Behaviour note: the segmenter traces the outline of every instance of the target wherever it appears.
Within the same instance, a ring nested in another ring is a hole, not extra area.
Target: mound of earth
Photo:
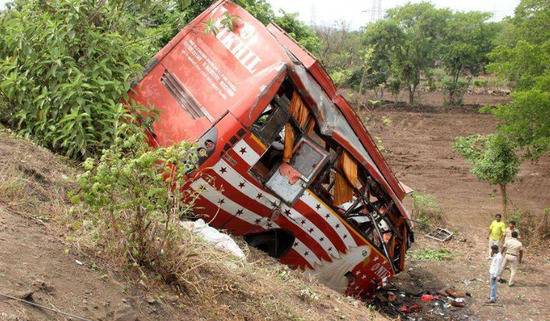
[[[115,261],[106,259],[105,255],[79,242],[78,227],[74,227],[66,192],[72,188],[77,166],[71,162],[25,140],[17,138],[6,130],[0,128],[0,240],[0,293],[25,300],[72,315],[72,317],[0,296],[0,320],[112,320],[123,321],[146,320],[386,320],[361,302],[343,296],[281,265],[253,249],[244,249],[248,254],[247,260],[228,277],[205,272],[202,283],[217,290],[214,296],[194,295],[173,289],[159,281],[137,277]]]

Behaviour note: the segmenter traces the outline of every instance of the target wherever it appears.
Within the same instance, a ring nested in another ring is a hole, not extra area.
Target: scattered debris
[[[439,227],[427,234],[426,235],[428,238],[436,240],[440,242],[445,242],[449,240],[453,237],[454,233],[446,229]]]
[[[421,301],[426,302],[431,302],[435,300],[440,299],[438,298],[440,297],[429,294],[423,294],[420,298]]]
[[[461,307],[461,308],[465,306],[465,302],[463,298],[457,298],[455,299],[450,301],[450,304],[455,307]]]
[[[460,317],[464,317],[464,310],[466,303],[466,298],[472,296],[468,293],[457,289],[453,287],[448,287],[435,291],[423,291],[419,293],[411,293],[397,289],[396,287],[390,287],[380,291],[374,298],[375,303],[381,311],[391,317],[397,317],[401,320],[416,321],[424,320],[427,315],[433,315],[437,320],[457,317],[456,313],[460,313]]]

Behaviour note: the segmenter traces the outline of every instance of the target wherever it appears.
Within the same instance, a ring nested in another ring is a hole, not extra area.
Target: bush
[[[344,69],[340,69],[342,70],[337,70],[333,71],[330,75],[334,82],[336,86],[344,86],[350,83],[350,80],[353,74],[352,70]]]
[[[462,105],[464,100],[464,96],[467,90],[468,86],[468,82],[462,79],[459,79],[455,81],[447,78],[443,80],[443,89],[447,96],[446,104],[453,106],[457,106]]]
[[[133,75],[140,72],[145,61],[154,51],[153,40],[144,38],[145,29],[136,17],[137,13],[129,11],[121,1],[70,0],[48,1],[33,0],[17,2],[13,9],[0,13],[0,108],[4,109],[2,119],[25,135],[31,137],[44,146],[74,158],[82,158],[97,155],[113,141],[115,128],[125,111],[120,101],[126,93]]]
[[[399,94],[401,89],[401,82],[399,79],[393,78],[389,80],[387,84],[387,87],[392,95],[393,95],[395,100],[397,100]]]
[[[510,218],[512,220],[516,222],[516,225],[520,232],[520,236],[521,240],[524,245],[542,245],[546,241],[550,240],[550,208],[546,208],[541,217],[538,217],[529,211],[517,209],[515,209]]]
[[[413,209],[412,211],[413,217],[421,230],[428,230],[434,225],[443,223],[443,210],[442,210],[434,196],[428,194],[417,192],[412,193],[413,205]]]
[[[475,79],[473,82],[474,87],[482,88],[486,88],[488,87],[489,81],[485,79]]]
[[[190,250],[182,247],[184,235],[179,223],[181,218],[190,214],[194,195],[187,194],[183,188],[187,181],[186,175],[195,168],[197,157],[194,147],[186,142],[170,147],[154,149],[145,144],[144,136],[139,128],[130,124],[126,124],[121,127],[112,147],[104,152],[98,162],[90,158],[83,163],[85,171],[78,179],[80,189],[72,200],[81,204],[88,222],[97,229],[96,233],[104,246],[117,257],[124,258],[128,263],[149,268],[158,273],[168,282],[180,279],[179,275],[185,267],[184,252]]]

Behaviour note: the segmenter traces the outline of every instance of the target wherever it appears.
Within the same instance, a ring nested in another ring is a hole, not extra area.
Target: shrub
[[[507,185],[514,181],[519,170],[520,161],[515,151],[515,147],[508,137],[502,135],[495,134],[485,136],[475,135],[464,137],[457,137],[453,145],[453,149],[467,160],[472,166],[471,171],[479,180],[487,182],[490,184],[499,186],[501,192],[504,217],[507,220],[508,204],[508,200]]]
[[[78,179],[80,189],[73,199],[76,203],[80,203],[90,225],[96,227],[102,243],[110,252],[132,264],[149,268],[158,273],[169,282],[181,279],[179,276],[185,267],[185,251],[189,250],[182,246],[184,238],[184,232],[179,224],[181,218],[190,214],[194,195],[189,195],[183,187],[187,181],[186,175],[195,168],[197,157],[194,147],[186,142],[166,148],[152,149],[144,143],[144,135],[133,124],[124,124],[120,128],[112,147],[106,150],[98,161],[89,158],[83,164],[85,171]]]
[[[530,211],[515,209],[510,218],[516,222],[516,225],[520,232],[520,236],[521,240],[524,245],[540,245],[544,242],[550,240],[550,209],[546,208],[540,217],[536,216]]]
[[[447,99],[446,104],[454,106],[462,105],[464,100],[464,94],[466,93],[468,86],[468,82],[462,79],[453,80],[447,78],[443,80],[443,90],[447,95]]]
[[[431,195],[423,193],[417,192],[412,193],[413,204],[413,208],[412,213],[415,220],[421,230],[427,230],[432,226],[436,224],[441,224],[443,221],[443,211],[439,205],[435,197]]]
[[[387,87],[392,95],[394,96],[394,100],[397,101],[401,88],[401,81],[398,79],[393,78],[388,81]]]
[[[0,14],[0,109],[4,109],[2,118],[26,136],[33,137],[40,144],[74,158],[82,158],[99,154],[103,148],[108,147],[114,138],[114,128],[125,111],[120,101],[126,93],[133,75],[139,74],[142,65],[154,51],[153,40],[145,38],[145,29],[136,17],[137,13],[129,11],[121,1],[70,0],[48,1],[18,1],[14,7]]]
[[[474,87],[482,88],[486,88],[488,87],[489,81],[485,79],[475,79],[473,82]]]

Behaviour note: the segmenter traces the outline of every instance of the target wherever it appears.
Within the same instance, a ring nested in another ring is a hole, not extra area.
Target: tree
[[[323,25],[314,27],[315,32],[320,41],[320,47],[317,56],[333,79],[338,86],[360,87],[360,84],[363,73],[362,58],[362,32],[350,30],[349,24],[344,21],[339,21],[330,26]],[[346,51],[341,49],[346,47]]]
[[[274,22],[287,32],[291,37],[295,39],[304,47],[309,51],[314,54],[318,53],[320,49],[320,41],[313,29],[308,26],[299,20],[297,13],[289,13],[281,10],[279,15],[274,18]]]
[[[465,137],[458,137],[454,144],[454,150],[464,157],[468,161],[472,164],[471,172],[480,180],[487,182],[492,185],[498,185],[500,189],[502,198],[502,207],[505,218],[507,215],[507,206],[508,200],[506,188],[508,184],[513,182],[519,170],[520,161],[514,151],[514,146],[510,143],[509,139],[501,135],[490,135],[486,136],[476,135]]]
[[[183,1],[165,1],[157,0],[135,1],[62,0],[54,1],[30,0],[19,0],[0,13],[0,115],[0,120],[27,136],[32,137],[41,144],[55,151],[79,159],[98,155],[112,144],[114,131],[128,112],[121,103],[130,87],[131,80],[140,74],[148,60],[178,32],[182,26],[211,4],[213,0]],[[315,34],[294,15],[287,15],[282,18],[288,32],[315,50]],[[240,4],[265,23],[276,18],[271,7],[265,0],[238,0]]]
[[[550,27],[550,0],[522,0],[520,4],[516,9],[514,17],[508,20],[505,27],[505,32],[498,40],[498,45],[490,55],[492,62],[488,68],[515,84],[515,91],[512,96],[512,103],[486,109],[504,122],[499,127],[499,131],[507,135],[525,151],[525,156],[532,159],[536,159],[550,150]]]
[[[365,66],[361,83],[367,87],[372,89],[386,83],[390,77],[400,79],[401,74],[396,69],[397,60],[405,58],[401,56],[405,39],[405,35],[396,22],[391,20],[385,19],[370,25],[368,25],[364,33],[364,43],[366,47],[366,53],[363,58],[363,62]]]
[[[439,49],[441,53],[441,60],[450,78],[444,82],[444,87],[448,94],[448,102],[452,105],[457,105],[462,103],[462,99],[467,86],[466,82],[461,80],[462,75],[477,76],[488,62],[488,53],[492,50],[495,37],[496,37],[499,25],[494,23],[487,23],[491,17],[491,13],[478,12],[474,11],[472,12],[457,12],[448,17],[443,34],[443,38]]]
[[[548,87],[542,91],[540,86],[529,90],[519,91],[512,93],[512,103],[497,106],[491,110],[495,116],[504,121],[499,127],[499,131],[510,135],[517,144],[523,147],[526,157],[532,159],[537,159],[550,149],[550,88]]]
[[[388,10],[386,19],[370,25],[366,26],[365,45],[375,47],[375,52],[381,55],[387,55],[391,71],[399,80],[401,85],[409,91],[409,104],[414,104],[415,93],[420,83],[422,74],[429,72],[436,62],[438,45],[447,19],[450,14],[449,10],[436,8],[430,3],[424,2],[416,4],[409,4]]]

